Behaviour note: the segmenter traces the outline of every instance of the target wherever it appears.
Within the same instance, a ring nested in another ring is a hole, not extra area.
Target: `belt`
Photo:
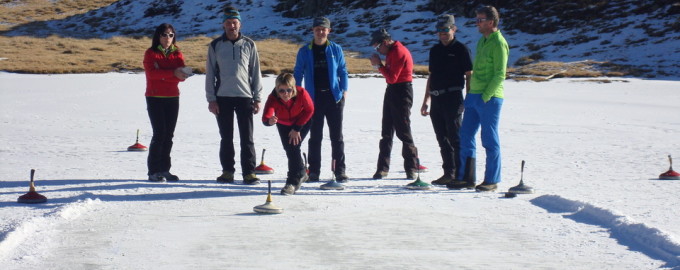
[[[387,85],[390,86],[408,85],[412,84],[412,82],[410,81],[406,81],[408,82],[402,82],[391,84],[388,83]]]
[[[463,87],[459,87],[452,87],[440,90],[432,90],[428,93],[433,96],[437,96],[450,92],[459,91],[463,89]]]

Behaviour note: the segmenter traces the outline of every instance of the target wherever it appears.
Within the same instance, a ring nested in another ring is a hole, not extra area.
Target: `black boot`
[[[310,179],[309,178],[308,174],[307,174],[305,169],[304,169],[300,171],[298,175],[299,177],[299,183],[296,189],[296,190],[300,188],[298,187],[302,185],[301,184],[306,182]]]
[[[445,186],[450,189],[456,190],[467,189],[474,189],[476,180],[476,159],[468,156],[466,162],[463,179],[461,180],[455,180]]]
[[[476,181],[476,158],[468,157],[466,161],[466,164],[463,179],[461,180],[474,184]]]
[[[309,177],[306,172],[307,171],[303,169],[295,173],[288,172],[288,178],[285,184],[289,184],[293,185],[295,191],[299,190],[300,186],[301,187],[302,183],[306,182],[309,178]]]

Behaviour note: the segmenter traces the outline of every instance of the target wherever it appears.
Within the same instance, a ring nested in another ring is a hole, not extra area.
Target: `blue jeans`
[[[461,164],[457,172],[458,179],[463,179],[464,170],[460,169],[466,167],[466,163],[469,157],[476,158],[476,143],[475,136],[480,127],[482,144],[486,151],[486,160],[484,178],[484,184],[495,184],[501,182],[501,156],[498,129],[501,108],[503,103],[503,99],[493,97],[486,103],[481,99],[481,94],[468,94],[464,102],[465,110],[462,125],[460,131],[460,145],[461,149],[460,160]]]

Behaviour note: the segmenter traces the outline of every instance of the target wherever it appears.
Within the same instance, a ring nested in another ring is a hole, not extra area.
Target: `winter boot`
[[[335,174],[335,178],[338,183],[347,183],[349,179],[349,178],[344,172],[340,172]]]
[[[302,171],[300,178],[300,184],[298,184],[297,188],[294,189],[297,190],[298,190],[302,184],[302,183],[307,182],[308,179],[309,181],[309,175],[307,175],[307,171]]]
[[[316,173],[313,172],[309,173],[309,179],[306,181],[310,183],[315,182],[319,182],[320,180],[320,178],[319,173]]]
[[[306,170],[302,170],[299,174],[299,183],[296,187],[296,192],[300,187],[301,185],[309,180],[309,176],[307,175]]]
[[[223,171],[222,175],[218,177],[216,179],[218,183],[222,183],[233,184],[234,182],[234,173],[229,171]]]
[[[497,184],[491,184],[483,183],[475,187],[475,190],[478,192],[492,192],[496,190],[497,188]]]
[[[468,157],[466,161],[464,173],[462,180],[454,180],[450,183],[446,185],[448,189],[456,190],[467,189],[471,189],[475,188],[476,178],[476,158]]]
[[[475,183],[476,181],[476,158],[468,157],[466,161],[466,164],[463,179],[461,180],[468,182]]]
[[[243,185],[256,185],[260,184],[260,179],[254,174],[246,174],[248,175],[244,175]]]
[[[159,173],[156,173],[150,174],[148,180],[151,182],[164,182],[165,180],[165,179],[162,174],[158,172]]]
[[[439,178],[438,179],[431,182],[431,184],[436,185],[446,185],[450,183],[454,180],[453,177],[449,174],[445,174]]]
[[[454,180],[449,183],[445,185],[448,189],[455,190],[469,189],[473,189],[475,188],[475,184],[474,182],[470,182],[457,180]]]
[[[376,180],[381,179],[382,179],[388,175],[388,172],[384,171],[382,171],[378,170],[373,176],[372,178]]]
[[[166,172],[162,172],[160,173],[166,180],[166,181],[170,182],[174,182],[179,181],[179,180],[178,176],[174,175],[167,171]]]
[[[287,196],[294,195],[296,191],[295,186],[292,184],[286,184],[281,191],[281,194]]]
[[[416,171],[407,171],[406,174],[406,179],[413,180],[415,180],[417,178],[417,174]]]

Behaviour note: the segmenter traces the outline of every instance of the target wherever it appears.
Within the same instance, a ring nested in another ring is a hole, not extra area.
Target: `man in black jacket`
[[[439,145],[443,163],[442,166],[444,175],[431,183],[437,185],[445,185],[450,183],[454,180],[460,165],[460,143],[459,130],[461,126],[464,105],[463,88],[469,91],[469,79],[471,75],[472,65],[470,51],[466,45],[455,39],[456,29],[454,15],[440,15],[437,20],[436,28],[439,42],[430,49],[429,58],[429,70],[430,74],[426,85],[425,94],[421,110],[423,116],[430,115],[437,141]],[[431,99],[431,107],[428,113],[428,103]]]

